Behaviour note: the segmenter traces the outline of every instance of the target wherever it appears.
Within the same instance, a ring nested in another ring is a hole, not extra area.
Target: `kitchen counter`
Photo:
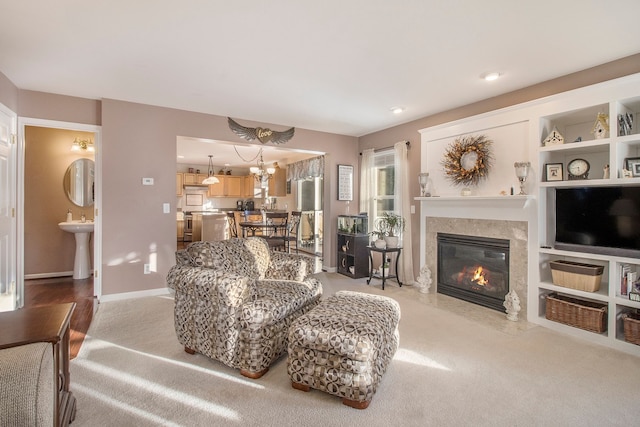
[[[201,239],[204,241],[212,241],[225,240],[228,236],[226,213],[220,212],[210,212],[202,214],[201,235]]]

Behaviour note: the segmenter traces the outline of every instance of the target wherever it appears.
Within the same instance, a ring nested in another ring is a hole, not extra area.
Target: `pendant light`
[[[218,178],[214,176],[214,172],[212,160],[213,155],[209,155],[208,177],[202,181],[202,184],[210,185],[212,184],[216,184],[220,182]]]

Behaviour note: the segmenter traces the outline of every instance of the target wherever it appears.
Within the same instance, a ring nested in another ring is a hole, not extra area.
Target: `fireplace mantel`
[[[531,195],[515,195],[511,196],[443,196],[421,197],[416,197],[413,199],[429,205],[462,204],[468,204],[474,206],[481,206],[484,204],[495,206],[496,203],[502,206],[507,206],[513,208],[525,208],[529,202],[535,200],[535,196]]]

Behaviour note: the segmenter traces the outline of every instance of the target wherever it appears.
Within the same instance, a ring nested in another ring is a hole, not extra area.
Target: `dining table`
[[[251,236],[255,236],[258,231],[260,231],[262,235],[266,235],[267,236],[272,234],[279,234],[284,236],[286,233],[286,225],[271,222],[257,221],[244,221],[239,223],[242,230],[242,236],[244,237]]]

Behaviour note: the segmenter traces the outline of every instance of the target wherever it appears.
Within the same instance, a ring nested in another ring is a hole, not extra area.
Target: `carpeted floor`
[[[366,285],[365,279],[354,280],[335,274],[321,273],[325,297],[342,289],[382,294],[396,299],[401,304],[400,347],[368,409],[359,411],[342,405],[340,398],[316,391],[305,393],[292,388],[286,372],[286,358],[282,358],[259,380],[248,380],[236,371],[203,356],[186,354],[177,341],[173,326],[173,300],[169,297],[152,297],[103,303],[97,312],[79,355],[71,363],[71,388],[77,399],[77,415],[73,426],[369,426],[631,426],[640,423],[640,359],[605,347],[598,346],[521,321],[517,323],[507,321],[503,314],[434,294],[422,294],[412,287],[399,288],[393,281],[383,292],[378,284]]]

